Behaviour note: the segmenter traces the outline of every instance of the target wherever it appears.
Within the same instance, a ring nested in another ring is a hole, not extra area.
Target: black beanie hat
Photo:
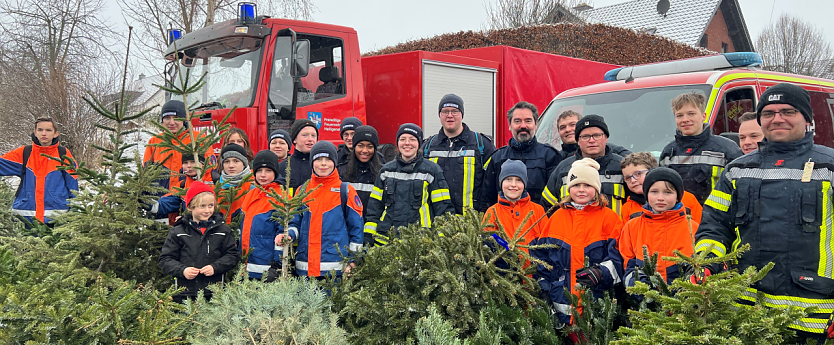
[[[345,131],[350,130],[354,130],[358,127],[363,125],[363,124],[358,118],[354,117],[349,117],[342,120],[340,127],[340,137],[342,137]]]
[[[447,94],[441,98],[441,100],[439,104],[438,113],[445,107],[450,107],[457,108],[461,112],[461,116],[463,117],[464,111],[464,103],[461,97],[454,94]]]
[[[251,169],[253,173],[262,168],[267,168],[272,170],[275,174],[275,178],[277,179],[279,175],[279,166],[280,162],[277,156],[272,152],[268,150],[260,150],[255,156],[253,160]]]
[[[318,136],[318,128],[314,122],[308,119],[298,119],[292,124],[290,134],[291,132],[291,141],[294,142],[297,136],[304,127],[311,127],[315,129]]]
[[[182,160],[181,158],[182,163],[184,163],[188,161],[194,161],[193,157],[195,156],[192,154],[183,154],[185,155],[181,155]],[[204,163],[205,162],[205,158],[204,154],[198,153],[197,155],[200,162],[200,163]]]
[[[227,144],[221,151],[221,166],[224,161],[229,158],[236,158],[242,161],[245,166],[249,166],[249,162],[246,151],[242,146],[235,144]]]
[[[378,133],[375,128],[367,125],[356,127],[353,139],[354,148],[360,141],[368,141],[373,145],[375,149],[378,147],[379,142]]]
[[[284,140],[287,144],[289,148],[292,148],[293,144],[290,135],[286,130],[280,129],[276,129],[271,133],[267,144],[268,144],[273,140],[277,138]]]
[[[608,128],[603,117],[598,115],[590,114],[583,117],[576,123],[575,132],[575,139],[578,143],[580,134],[584,129],[591,127],[596,127],[601,129],[606,136],[606,138],[610,136]]]
[[[336,146],[332,143],[328,141],[318,141],[312,148],[310,152],[310,161],[311,167],[316,159],[324,157],[328,158],[334,162],[334,164],[338,162],[337,154],[337,150]]]
[[[160,116],[160,124],[163,120],[165,116],[173,116],[176,118],[185,118],[187,117],[185,104],[181,101],[177,100],[169,100],[162,106]]]
[[[781,83],[769,88],[761,95],[757,109],[757,121],[761,126],[761,113],[763,108],[770,104],[787,104],[792,106],[801,112],[807,122],[810,123],[813,121],[813,112],[811,106],[809,93],[804,89],[797,85],[789,83]]]
[[[421,128],[415,124],[411,123],[405,123],[400,126],[396,134],[396,140],[398,141],[401,135],[406,133],[414,136],[417,138],[418,142],[422,143],[423,139],[423,132]]]
[[[650,170],[647,174],[642,185],[644,196],[647,196],[649,190],[653,184],[659,181],[666,181],[672,184],[676,191],[677,197],[677,202],[681,202],[684,191],[682,179],[678,172],[672,169],[664,167],[658,167]]]

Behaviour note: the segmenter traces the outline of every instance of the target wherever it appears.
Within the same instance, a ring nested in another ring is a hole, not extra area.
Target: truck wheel
[[[392,161],[396,158],[397,152],[396,146],[390,143],[385,143],[387,144],[380,145],[378,149],[381,154],[382,154],[384,162],[385,163]]]

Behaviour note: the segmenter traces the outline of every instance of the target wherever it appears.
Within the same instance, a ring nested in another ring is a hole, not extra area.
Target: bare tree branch
[[[826,78],[834,77],[832,66],[834,59],[834,52],[831,45],[823,31],[819,28],[797,17],[784,14],[777,21],[763,31],[759,36],[756,43],[757,51],[761,54],[763,61],[762,67],[767,70]]]
[[[577,0],[494,0],[496,2],[487,6],[487,24],[489,28],[494,30],[499,29],[512,28],[542,24],[552,24],[568,22],[584,22],[584,16],[572,8],[582,4],[586,4],[590,5],[589,1]]]

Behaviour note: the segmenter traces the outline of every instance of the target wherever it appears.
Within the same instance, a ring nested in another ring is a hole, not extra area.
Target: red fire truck
[[[543,108],[554,96],[567,89],[603,82],[603,72],[619,66],[502,46],[437,53],[419,51],[368,57],[361,57],[356,30],[347,27],[318,23],[255,16],[252,4],[241,4],[241,15],[239,19],[216,24],[172,39],[164,55],[170,64],[168,70],[172,80],[179,80],[175,69],[190,75],[193,81],[205,72],[205,86],[186,100],[203,116],[192,121],[195,127],[205,126],[213,119],[220,119],[236,106],[230,122],[248,133],[254,150],[267,149],[266,137],[275,128],[288,128],[296,118],[309,118],[318,124],[321,139],[340,143],[339,126],[342,119],[355,116],[378,129],[382,142],[393,142],[397,127],[402,123],[411,122],[421,125],[427,135],[440,130],[436,104],[445,93],[456,93],[464,99],[466,106],[465,121],[472,129],[494,137],[496,146],[504,146],[511,138],[504,112],[518,101],[525,100]]]

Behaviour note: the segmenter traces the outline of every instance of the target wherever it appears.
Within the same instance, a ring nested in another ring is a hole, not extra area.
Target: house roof
[[[634,0],[626,2],[588,10],[583,12],[587,17],[589,23],[599,23],[648,32],[697,47],[703,35],[719,8],[724,14],[729,32],[737,51],[753,51],[753,46],[742,15],[737,0],[670,0],[670,7],[665,16],[658,13],[657,8],[658,0]]]

